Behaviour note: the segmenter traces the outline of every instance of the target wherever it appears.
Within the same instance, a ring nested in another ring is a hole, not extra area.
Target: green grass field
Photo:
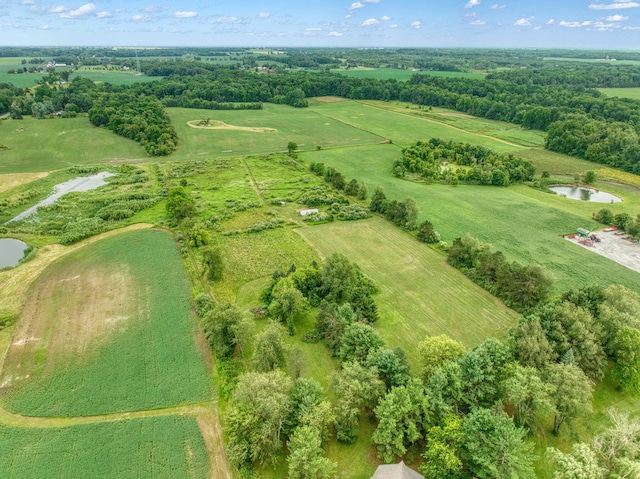
[[[443,138],[463,142],[468,142],[491,148],[499,152],[518,151],[524,148],[516,144],[506,142],[444,124],[440,122],[370,106],[363,103],[352,101],[336,101],[314,106],[310,109],[328,118],[334,119],[391,140],[395,144],[406,147],[420,140],[427,140],[433,137]]]
[[[603,207],[602,204],[574,201],[519,185],[504,188],[477,186],[426,185],[395,178],[390,173],[393,162],[400,154],[400,150],[391,144],[372,147],[355,148],[347,151],[337,150],[322,151],[304,154],[307,161],[321,162],[334,167],[346,177],[366,181],[371,193],[376,186],[382,186],[390,199],[402,200],[407,197],[415,198],[420,210],[420,220],[429,219],[447,242],[468,233],[504,252],[508,259],[528,263],[537,262],[545,266],[555,279],[555,292],[560,293],[568,289],[593,284],[607,284],[618,283],[640,292],[637,273],[564,240],[561,235],[573,233],[579,227],[596,228],[597,224],[590,219],[592,213]],[[638,206],[638,193],[625,192],[628,202],[606,206],[618,212]],[[611,192],[619,191],[610,187]]]
[[[598,90],[607,96],[614,97],[627,98],[631,99],[640,100],[640,88],[599,88]]]
[[[426,75],[440,77],[478,79],[482,79],[486,76],[484,73],[462,72],[428,71],[414,71],[410,69],[378,68],[360,68],[358,69],[333,69],[331,72],[354,78],[360,78],[381,80],[394,79],[398,81],[406,81],[415,75]]]
[[[109,130],[92,127],[87,117],[68,119],[57,118],[40,120],[25,116],[23,120],[5,120],[0,123],[0,136],[9,149],[0,151],[0,173],[14,173],[52,171],[80,164],[90,164],[116,162],[126,160],[149,159],[142,148],[138,143],[114,134]]]
[[[445,262],[446,258],[383,219],[377,217],[355,222],[338,222],[302,228],[297,231],[326,256],[338,251],[359,265],[364,273],[372,278],[382,289],[376,297],[381,319],[375,324],[390,348],[400,346],[407,352],[415,371],[418,365],[417,356],[417,345],[428,335],[446,334],[472,348],[490,336],[503,337],[508,329],[516,322],[517,315]]]
[[[162,231],[141,230],[114,236],[85,247],[63,258],[47,268],[31,290],[31,297],[17,325],[2,373],[4,388],[2,402],[10,411],[33,416],[78,416],[167,407],[207,400],[211,397],[210,381],[190,298],[190,287],[177,249],[170,235]]]
[[[282,105],[264,104],[263,110],[234,111],[222,110],[217,111],[177,108],[168,109],[173,124],[181,140],[178,150],[170,157],[174,160],[265,154],[286,151],[288,142],[296,142],[300,151],[314,150],[317,146],[328,148],[380,143],[385,139],[376,135],[331,119],[319,114],[313,109],[298,109]],[[278,131],[261,132],[242,131],[230,129],[218,130],[195,129],[188,126],[187,122],[205,118],[221,121],[231,126],[262,128],[271,128]]]
[[[18,479],[31,479],[39,477],[62,478],[84,478],[127,479],[133,478],[148,479],[166,479],[183,478],[204,479],[209,477],[209,463],[204,443],[195,419],[179,417],[161,417],[47,429],[0,427],[0,469],[3,477]]]
[[[150,77],[143,74],[139,75],[134,71],[119,71],[121,70],[112,71],[101,69],[94,70],[93,67],[87,67],[76,71],[70,75],[69,80],[70,82],[76,77],[81,77],[89,79],[96,83],[110,83],[114,85],[131,85],[137,83],[161,80],[159,77]]]

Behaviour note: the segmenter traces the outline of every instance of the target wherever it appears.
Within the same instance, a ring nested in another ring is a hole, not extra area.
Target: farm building
[[[305,210],[300,210],[300,215],[302,216],[306,216],[312,214],[318,213],[320,211],[317,209],[303,209]]]
[[[399,464],[387,464],[378,466],[378,467],[371,479],[424,479],[424,476],[406,466],[402,460]]]

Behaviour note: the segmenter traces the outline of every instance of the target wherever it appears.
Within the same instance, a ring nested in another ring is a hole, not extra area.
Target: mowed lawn
[[[171,236],[166,232],[155,230],[139,230],[120,234],[86,246],[55,262],[45,270],[30,290],[27,305],[17,323],[7,353],[0,382],[3,386],[0,398],[4,407],[15,413],[33,416],[84,416],[168,407],[204,401],[211,399],[211,386],[207,363],[208,352],[192,309],[190,285],[179,253]]]
[[[203,479],[209,477],[210,466],[204,442],[195,418],[171,416],[72,426],[64,428],[19,428],[0,426],[0,468],[3,477],[15,479],[51,478],[160,479],[188,478]]]
[[[467,131],[435,121],[384,109],[353,101],[339,101],[322,104],[314,104],[310,109],[330,119],[334,119],[383,137],[403,147],[409,146],[418,141],[424,141],[434,137],[461,142],[467,142],[491,148],[500,152],[516,152],[524,147],[515,144],[497,140],[484,135]]]
[[[426,336],[446,334],[470,347],[476,345],[490,337],[504,337],[509,329],[517,320],[518,315],[446,263],[446,258],[381,218],[374,218],[352,222],[337,222],[321,225],[301,228],[297,231],[325,256],[340,252],[359,265],[364,273],[373,279],[382,291],[374,298],[379,306],[380,318],[376,325],[390,348],[399,346],[406,350],[414,366],[417,366],[417,346]]]
[[[640,293],[640,281],[637,273],[601,256],[594,254],[563,239],[561,235],[574,233],[578,227],[596,229],[599,225],[591,219],[592,213],[605,206],[617,213],[627,207],[575,201],[532,189],[523,185],[516,185],[505,188],[461,185],[455,186],[416,183],[394,177],[391,173],[393,162],[402,152],[392,144],[380,146],[306,153],[306,161],[322,162],[337,169],[348,179],[354,178],[367,183],[371,195],[377,186],[382,186],[389,199],[402,200],[408,197],[416,199],[420,212],[419,220],[429,219],[441,234],[443,240],[449,242],[468,233],[502,251],[509,260],[516,260],[524,264],[540,263],[550,272],[555,281],[554,292],[559,294],[569,289],[594,284],[622,284]]]
[[[640,88],[599,88],[598,90],[607,96],[612,97],[628,98],[638,100],[640,100]]]
[[[38,120],[28,116],[21,120],[5,120],[0,123],[0,134],[1,142],[8,146],[8,150],[0,151],[0,173],[46,172],[76,165],[116,162],[127,160],[149,159],[139,143],[117,135],[106,129],[93,127],[87,117],[68,119],[59,118]]]
[[[318,147],[327,148],[380,143],[385,139],[374,134],[320,115],[311,108],[294,108],[289,106],[264,103],[262,110],[207,110],[176,108],[167,109],[181,141],[178,149],[170,158],[176,160],[273,153],[287,151],[288,142],[295,142],[301,151],[314,150]],[[221,121],[231,126],[275,129],[277,131],[266,131],[262,132],[227,129],[198,129],[187,126],[188,121],[207,119]]]

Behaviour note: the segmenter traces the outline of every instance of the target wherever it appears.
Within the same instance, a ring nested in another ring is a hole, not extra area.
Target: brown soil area
[[[219,420],[219,411],[211,411],[210,413],[198,416],[197,421],[207,448],[211,466],[211,479],[232,479],[229,471],[229,467],[225,450],[221,426]]]
[[[6,191],[16,186],[17,186],[34,181],[38,179],[46,177],[49,174],[46,172],[39,172],[35,173],[22,173],[0,174],[0,192]]]

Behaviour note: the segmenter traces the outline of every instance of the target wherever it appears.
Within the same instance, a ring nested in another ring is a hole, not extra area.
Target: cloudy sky
[[[393,46],[428,47],[547,47],[640,49],[640,0],[498,0],[439,0],[361,0],[353,2],[338,0],[190,0],[161,2],[157,0],[93,0],[92,4],[73,0],[0,0],[0,45],[68,46],[73,45],[129,46],[314,46],[358,47]]]

